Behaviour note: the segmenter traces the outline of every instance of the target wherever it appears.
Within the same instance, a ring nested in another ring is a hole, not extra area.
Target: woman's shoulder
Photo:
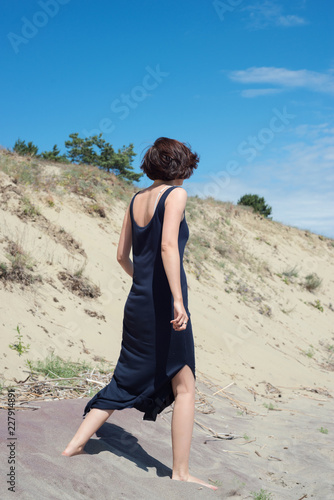
[[[183,202],[186,200],[187,200],[187,191],[181,186],[172,186],[175,188],[170,190],[166,199],[166,204],[168,201],[168,199],[172,199],[175,201],[179,200]]]
[[[147,188],[140,190],[134,193],[132,197],[133,198],[139,194],[143,193],[143,192],[147,191]]]
[[[147,188],[140,190],[134,193],[131,198],[130,202],[128,206],[130,207],[134,200],[136,196],[141,194],[147,191]]]
[[[187,201],[187,191],[179,185],[174,187],[178,189],[171,189],[168,193],[164,203],[165,211],[173,213],[175,212],[183,212],[185,209]]]

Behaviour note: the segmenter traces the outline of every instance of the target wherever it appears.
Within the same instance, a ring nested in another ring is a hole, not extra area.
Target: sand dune
[[[70,467],[59,454],[80,421],[84,400],[41,402],[41,410],[19,410],[18,417],[26,459],[21,456],[26,498],[43,498],[42,485],[48,479],[50,498],[92,498],[100,490],[100,498],[156,498],[160,491],[160,498],[207,498],[210,493],[222,498],[251,498],[250,492],[264,487],[278,499],[303,498],[303,494],[321,499],[334,498],[332,466],[334,455],[331,435],[333,431],[330,413],[333,409],[334,332],[333,328],[334,250],[333,240],[265,219],[248,210],[227,203],[189,198],[186,215],[191,234],[185,259],[189,290],[189,304],[194,332],[199,383],[216,410],[214,414],[199,414],[202,424],[223,433],[225,428],[257,440],[247,445],[242,437],[228,442],[213,438],[204,445],[205,435],[202,428],[195,426],[193,464],[198,473],[222,482],[217,493],[199,490],[193,485],[173,484],[165,474],[170,464],[168,420],[170,408],[163,413],[156,427],[152,426],[148,433],[137,411],[126,411],[126,428],[152,458],[142,455],[139,465],[129,456],[118,455],[102,434],[98,442],[107,448],[88,456],[70,459]],[[94,199],[71,189],[62,181],[66,167],[40,162],[39,185],[24,182],[26,159],[2,151],[0,158],[0,265],[5,266],[7,275],[0,278],[0,371],[4,386],[26,377],[26,360],[44,359],[51,351],[62,357],[92,362],[102,357],[114,366],[119,356],[124,303],[131,286],[131,280],[116,262],[116,249],[124,212],[134,189],[111,176],[110,189],[98,192]],[[19,251],[25,255],[24,274],[17,280],[9,278]],[[15,341],[18,325],[29,351],[21,356],[8,346]],[[225,395],[213,396],[213,392],[232,383],[230,398],[246,402],[243,410]],[[306,277],[313,274],[322,280],[321,285],[309,292]],[[110,425],[123,425],[121,414],[105,428],[116,432]],[[78,290],[69,290],[75,276],[82,280]],[[155,445],[161,433],[166,435],[163,448]],[[42,460],[49,475],[36,472]],[[81,169],[87,185],[91,169]],[[94,292],[93,284],[100,290],[93,299],[86,292]],[[91,470],[92,481],[88,485],[86,467]],[[226,452],[240,450],[248,452],[243,455]],[[55,451],[53,436],[60,435]],[[51,426],[53,412],[58,415]],[[145,459],[151,464],[144,470]],[[329,434],[318,431],[322,426]],[[140,497],[139,486],[145,494]]]

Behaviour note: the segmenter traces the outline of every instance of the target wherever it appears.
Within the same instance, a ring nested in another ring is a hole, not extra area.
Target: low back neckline
[[[135,221],[133,209],[134,200],[137,195],[140,191],[133,196],[131,203],[131,211],[132,219],[135,225],[140,229],[144,229],[148,227],[151,223],[153,220],[155,216],[157,211],[157,207],[162,197],[163,196],[160,196],[162,192],[168,190],[168,188],[173,188],[178,186],[171,186],[167,185],[162,189],[159,192],[155,201],[154,209],[153,214],[150,220],[146,225],[142,226],[141,226]]]

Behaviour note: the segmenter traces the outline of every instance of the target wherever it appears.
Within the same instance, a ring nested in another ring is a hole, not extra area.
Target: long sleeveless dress
[[[148,224],[142,227],[135,222],[133,214],[133,204],[136,194],[132,199],[130,205],[130,215],[132,227],[132,250],[134,271],[132,286],[124,307],[123,331],[120,355],[110,383],[97,393],[85,406],[83,417],[93,408],[120,410],[126,408],[135,408],[144,413],[143,420],[155,421],[158,414],[175,400],[171,383],[172,378],[186,365],[190,367],[195,378],[195,365],[194,344],[190,313],[188,309],[188,299],[186,275],[183,266],[183,255],[189,232],[185,216],[180,223],[178,241],[180,260],[180,273],[183,301],[189,320],[185,330],[175,331],[170,321],[174,318],[173,299],[161,256],[161,240],[166,198],[172,190],[179,186],[171,186],[160,197],[153,216]]]

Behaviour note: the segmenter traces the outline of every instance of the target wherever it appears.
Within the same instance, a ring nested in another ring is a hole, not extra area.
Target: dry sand
[[[232,499],[252,498],[251,492],[258,492],[262,489],[272,493],[272,498],[292,500],[309,498],[329,500],[333,498],[334,455],[331,437],[334,431],[333,418],[333,403],[326,397],[303,391],[283,390],[277,410],[268,410],[263,407],[260,393],[256,399],[246,390],[234,385],[227,389],[226,395],[242,403],[249,413],[244,412],[220,394],[213,395],[218,388],[203,379],[197,381],[197,387],[213,407],[214,413],[206,414],[196,411],[190,465],[192,473],[219,486],[216,492],[195,484],[175,482],[171,480],[171,453],[170,432],[171,408],[166,409],[154,422],[143,421],[141,413],[133,409],[115,412],[86,445],[87,454],[69,458],[61,455],[64,445],[73,435],[81,421],[81,414],[87,399],[38,402],[36,410],[20,410],[17,414],[17,440],[16,495],[25,500],[65,499],[74,500],[87,498],[104,500],[115,499],[205,499],[209,498]],[[4,493],[7,455],[3,445],[1,475],[2,489]],[[6,442],[6,411],[0,413],[2,442]],[[233,440],[217,439],[214,433],[230,434],[236,436]],[[329,430],[328,436],[319,432],[320,424]],[[2,499],[13,498],[13,493],[1,494]]]
[[[189,303],[195,340],[198,386],[216,410],[211,414],[196,413],[196,419],[216,432],[229,432],[248,437],[251,442],[241,437],[229,441],[207,437],[208,433],[195,424],[191,473],[222,482],[219,491],[199,490],[197,485],[173,483],[168,476],[171,463],[169,408],[153,423],[142,422],[140,413],[133,409],[115,413],[98,436],[89,442],[92,455],[69,458],[59,455],[80,423],[85,400],[38,402],[40,409],[17,411],[19,445],[17,491],[25,492],[19,498],[208,498],[212,495],[222,498],[252,498],[251,491],[267,490],[276,499],[333,499],[333,379],[334,359],[333,298],[334,284],[333,241],[311,233],[270,221],[230,204],[188,199],[187,217],[191,236],[185,263],[189,287]],[[33,258],[33,275],[41,275],[42,281],[29,286],[0,280],[0,371],[5,384],[26,378],[26,360],[44,359],[50,350],[64,358],[91,361],[103,357],[114,366],[119,356],[124,304],[132,282],[116,262],[116,247],[127,201],[115,201],[111,206],[105,205],[106,219],[86,212],[92,201],[74,194],[34,191],[15,182],[0,171],[0,262],[8,262],[8,242],[19,244]],[[82,298],[70,292],[57,277],[62,270],[73,273],[79,270],[101,289],[101,296],[95,299]],[[30,350],[21,357],[7,346],[14,341],[17,324]],[[39,208],[42,216],[21,217],[24,195]],[[304,289],[305,276],[313,272],[322,278],[322,286],[313,292]],[[6,409],[0,411],[2,436],[6,438]],[[298,276],[288,281],[282,272],[298,267]],[[133,456],[126,448],[137,440],[140,446]],[[1,463],[2,485],[7,464],[4,450]],[[45,175],[58,175],[59,168],[51,164]],[[213,396],[213,392],[234,382],[226,391]],[[122,427],[123,438],[118,436],[115,426]],[[322,427],[328,434],[318,431]]]

